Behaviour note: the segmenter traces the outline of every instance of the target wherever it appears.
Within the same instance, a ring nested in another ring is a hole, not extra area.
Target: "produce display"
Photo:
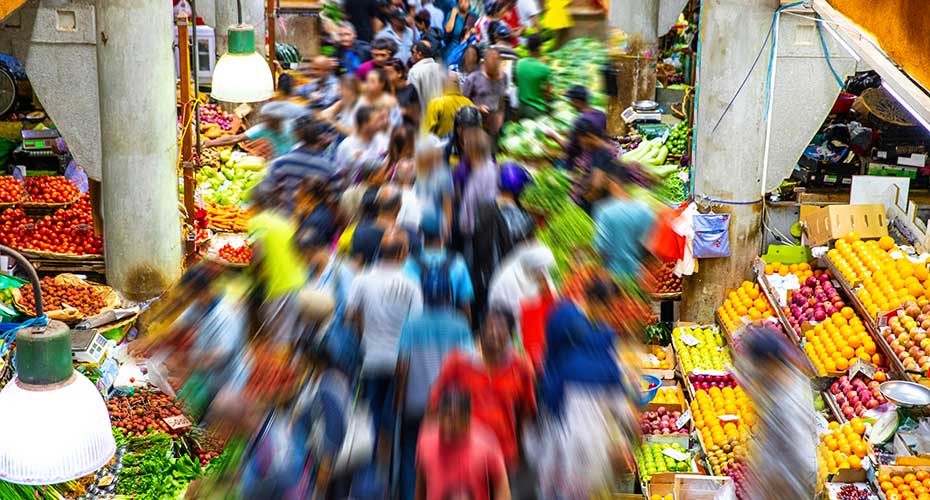
[[[664,165],[669,152],[668,148],[664,143],[661,136],[653,139],[642,142],[634,149],[622,155],[623,162],[635,162],[649,166],[654,166]]]
[[[228,205],[224,206],[206,202],[205,207],[209,227],[224,231],[237,232],[246,232],[249,218],[247,210],[241,208],[237,205]]]
[[[843,484],[838,490],[836,494],[836,500],[870,500],[874,497],[869,489],[862,488],[853,484]],[[928,496],[925,500],[930,500],[930,496]]]
[[[832,383],[829,389],[844,416],[848,420],[854,417],[863,417],[866,411],[874,409],[887,402],[879,390],[880,380],[869,380],[860,374],[851,379],[845,374]],[[883,371],[876,371],[876,378],[886,379]]]
[[[671,369],[672,363],[664,347],[655,345],[651,345],[649,348],[649,353],[643,357],[641,367],[645,369],[662,370],[666,370]]]
[[[660,407],[653,411],[644,412],[640,427],[643,435],[672,435],[677,434],[684,435],[688,435],[689,431],[686,424],[682,428],[678,428],[676,423],[681,416],[681,411],[669,411],[664,407]]]
[[[182,409],[177,406],[173,397],[159,392],[142,391],[130,396],[122,396],[111,398],[106,405],[114,428],[120,429],[128,436],[143,435],[158,432],[174,435],[179,435],[188,431],[190,427],[177,430],[173,430],[164,419],[182,415]]]
[[[251,188],[260,182],[265,175],[261,172],[238,168],[222,167],[218,169],[210,167],[202,167],[195,176],[197,182],[200,186],[204,201],[220,205],[233,205],[248,202],[248,193]]]
[[[733,388],[738,386],[737,382],[731,374],[692,373],[687,377],[691,385],[695,390],[708,390],[713,387],[722,388],[728,387]]]
[[[682,121],[675,125],[671,130],[668,138],[665,143],[668,148],[670,154],[679,156],[685,153],[691,134],[690,128],[686,122]]]
[[[657,404],[680,405],[684,403],[681,392],[678,387],[659,387],[655,396],[650,403],[653,404]]]
[[[733,364],[729,352],[725,347],[726,343],[722,334],[714,328],[706,327],[685,327],[679,326],[673,332],[673,342],[681,362],[681,369],[683,373],[690,373],[694,370],[723,370]]]
[[[663,176],[661,182],[657,185],[656,195],[662,199],[669,203],[679,203],[685,201],[688,197],[687,179],[689,179],[689,170],[677,167],[673,170],[668,171],[667,175]]]
[[[252,249],[247,245],[234,246],[229,243],[227,243],[218,250],[218,256],[227,261],[238,264],[247,264],[251,262],[252,254]]]
[[[579,257],[579,253],[590,247],[594,242],[596,231],[593,221],[584,210],[573,204],[566,204],[563,209],[549,218],[545,227],[537,233],[537,238],[551,250],[555,258],[559,275],[564,275],[572,268]]]
[[[67,178],[58,176],[35,176],[31,177],[26,177],[24,181],[24,187],[26,194],[25,203],[30,204],[60,204],[69,203],[75,201],[81,194],[77,187]]]
[[[61,310],[67,307],[76,309],[85,316],[91,316],[97,314],[106,307],[106,303],[100,293],[91,286],[70,284],[63,284],[50,277],[44,277],[40,282],[43,302],[45,311]],[[25,285],[19,289],[22,295],[19,299],[20,304],[31,314],[35,315],[35,304],[33,288],[31,283]]]
[[[35,222],[25,214],[22,208],[16,207],[14,208],[9,208],[0,212],[0,243],[15,249],[23,248],[24,243],[30,240],[31,225]]]
[[[708,459],[715,474],[719,476],[726,465],[745,456],[745,445],[750,436],[755,423],[755,416],[751,402],[740,386],[735,387],[712,387],[708,390],[696,390],[691,407],[695,428],[699,431],[708,455]]]
[[[775,275],[786,276],[793,274],[798,277],[799,283],[804,283],[806,279],[812,276],[819,276],[810,263],[791,264],[789,265],[781,263],[772,263],[765,266],[765,274],[769,276]]]
[[[743,461],[734,461],[727,464],[721,471],[721,475],[730,477],[733,481],[735,487],[736,495],[739,500],[750,500],[747,488],[747,479],[748,472],[747,467]]]
[[[757,322],[774,316],[775,312],[761,291],[758,284],[745,280],[738,289],[728,292],[728,297],[722,306],[718,308],[717,312],[728,331],[733,331],[741,327],[747,322]]]
[[[794,330],[800,335],[802,323],[818,323],[823,321],[829,316],[839,311],[849,309],[836,289],[830,281],[830,276],[828,272],[816,271],[814,275],[807,278],[800,289],[792,292],[789,301],[790,305],[785,307],[785,311]]]
[[[675,263],[664,263],[656,275],[656,280],[657,284],[656,293],[663,294],[677,294],[681,293],[682,287],[682,280],[681,276],[676,275],[674,271],[675,267]]]
[[[604,44],[592,38],[578,38],[570,41],[557,50],[548,54],[547,63],[552,70],[551,83],[554,95],[563,96],[568,89],[574,85],[583,85],[591,91],[589,104],[598,109],[605,109],[607,100],[601,88],[603,84],[602,67],[607,59],[607,50]],[[560,154],[560,145],[549,136],[554,135],[565,141],[577,114],[568,101],[560,97],[552,103],[549,114],[536,119],[526,119],[506,124],[502,130],[501,148],[509,154],[524,158],[540,158]]]
[[[888,319],[888,326],[882,333],[894,353],[908,371],[926,374],[930,369],[930,335],[930,304],[924,304],[922,307],[911,301],[904,303],[904,309]]]
[[[884,495],[886,500],[904,500],[908,499],[925,500],[930,500],[930,472],[923,470],[916,470],[912,472],[907,472],[883,473],[878,476],[877,481]]]
[[[148,435],[131,437],[126,440],[126,450],[120,457],[122,467],[119,471],[119,476],[115,489],[116,494],[137,500],[154,500],[182,498],[189,483],[203,474],[200,463],[189,455],[182,455],[176,458],[171,457],[175,443],[169,434],[157,432]]]
[[[569,196],[572,185],[570,180],[562,170],[552,167],[537,170],[533,175],[534,182],[525,188],[520,198],[521,203],[528,211],[541,215],[546,215],[557,212],[572,202]]]
[[[862,469],[862,459],[869,454],[870,448],[864,437],[866,430],[866,425],[864,421],[858,418],[853,418],[848,422],[841,425],[834,421],[829,424],[829,432],[820,435],[820,442],[818,446],[818,462],[822,474],[834,474],[841,469]]]
[[[6,204],[9,203],[18,203],[22,201],[24,194],[23,184],[11,176],[2,176],[0,179],[0,203]]]
[[[691,457],[689,451],[677,443],[663,443],[656,442],[645,444],[634,452],[639,468],[640,475],[643,481],[648,483],[654,474],[666,472],[688,472],[692,470]],[[679,460],[671,456],[679,453],[687,459]]]
[[[839,312],[835,312],[821,323],[804,333],[805,342],[803,349],[819,372],[821,376],[846,371],[853,361],[858,358],[878,366],[883,366],[883,357],[877,352],[878,347],[866,330],[862,322],[850,307],[845,307]]]
[[[93,219],[89,196],[85,195],[75,203],[69,207],[56,210],[55,212],[40,219],[36,222],[33,230],[27,232],[27,239],[20,244],[22,249],[40,250],[62,254],[81,255],[99,255],[103,253],[103,239],[94,233]]]

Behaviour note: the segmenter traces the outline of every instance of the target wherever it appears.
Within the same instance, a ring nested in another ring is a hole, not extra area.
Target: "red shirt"
[[[428,420],[423,423],[419,433],[416,455],[417,464],[425,480],[426,500],[443,500],[457,493],[468,492],[468,497],[474,500],[489,500],[495,484],[505,480],[507,474],[503,456],[495,438],[484,426],[477,422],[473,422],[468,433],[460,439],[447,443],[440,440],[439,424],[434,420]]]
[[[537,373],[541,372],[545,356],[546,342],[545,324],[555,303],[554,297],[550,294],[546,293],[536,299],[522,303],[521,309],[520,324],[521,338],[524,351],[530,360]]]
[[[435,409],[444,387],[453,386],[470,393],[473,419],[482,423],[490,429],[497,438],[509,470],[514,470],[518,465],[519,456],[516,432],[516,419],[536,413],[536,402],[534,390],[534,374],[530,363],[524,358],[511,354],[504,363],[489,370],[487,366],[473,354],[455,352],[446,358],[438,378],[433,387],[430,406]]]

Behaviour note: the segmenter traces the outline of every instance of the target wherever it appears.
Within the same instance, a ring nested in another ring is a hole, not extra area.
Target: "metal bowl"
[[[889,381],[883,383],[879,386],[879,390],[886,399],[899,406],[908,408],[925,406],[930,405],[930,388],[914,382],[906,381]]]
[[[637,111],[644,112],[654,111],[658,109],[659,105],[656,101],[648,100],[639,100],[632,103],[632,107]]]

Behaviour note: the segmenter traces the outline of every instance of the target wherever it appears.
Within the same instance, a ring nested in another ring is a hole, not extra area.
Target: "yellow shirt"
[[[267,297],[272,299],[298,292],[303,287],[307,280],[307,272],[295,244],[296,226],[286,215],[267,210],[253,216],[249,221],[248,227],[251,238],[259,244],[262,254],[262,260],[258,269],[259,277],[265,281]]]
[[[429,103],[423,123],[424,131],[428,133],[432,133],[438,137],[442,137],[452,132],[454,127],[454,120],[456,112],[461,108],[465,106],[473,106],[472,101],[460,94],[447,94],[434,99]]]

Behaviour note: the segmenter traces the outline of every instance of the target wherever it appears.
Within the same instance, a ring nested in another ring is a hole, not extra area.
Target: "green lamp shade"
[[[261,102],[270,99],[274,93],[274,86],[273,77],[266,59],[255,51],[255,39],[254,28],[249,25],[238,25],[228,28],[228,44],[229,52],[221,57],[215,67],[213,75],[211,96],[218,101],[241,103]]]

